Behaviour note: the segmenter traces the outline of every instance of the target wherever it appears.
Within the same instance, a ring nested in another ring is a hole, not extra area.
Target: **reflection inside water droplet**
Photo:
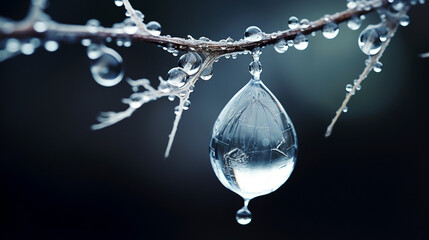
[[[292,123],[282,106],[276,98],[260,80],[252,79],[229,101],[220,114],[214,126],[210,146],[210,155],[211,163],[217,177],[225,187],[238,194],[245,200],[245,206],[237,212],[236,219],[240,224],[248,224],[251,220],[251,214],[247,207],[248,202],[256,197],[271,193],[280,187],[290,176],[295,166],[297,151],[297,143],[295,131]]]

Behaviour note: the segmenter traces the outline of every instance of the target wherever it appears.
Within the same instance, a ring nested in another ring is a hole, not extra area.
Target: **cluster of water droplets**
[[[383,45],[388,39],[389,35],[389,31],[391,31],[394,25],[397,23],[402,26],[407,26],[410,22],[409,17],[403,12],[409,5],[413,5],[419,2],[423,5],[424,1],[410,0],[389,0],[390,5],[378,9],[378,13],[380,17],[381,23],[368,25],[360,34],[358,40],[358,45],[363,53],[370,56],[378,53]],[[350,1],[349,2],[359,3],[360,2]]]
[[[203,61],[201,57],[195,52],[187,52],[180,57],[178,61],[178,66],[173,68],[168,71],[167,75],[166,80],[160,78],[160,83],[158,89],[161,93],[178,92],[178,97],[183,97],[185,101],[183,105],[183,110],[189,109],[190,105],[190,101],[187,99],[185,99],[194,88],[194,85],[188,86],[189,81],[201,70]],[[211,64],[200,72],[199,77],[204,80],[210,80],[213,74],[213,69]],[[168,99],[173,102],[175,98],[175,94],[171,94]],[[178,105],[175,110],[176,115],[180,109]]]
[[[143,30],[138,25],[135,20],[135,18],[132,18],[131,13],[127,11],[126,11],[125,15],[127,18],[121,23],[117,23],[112,26],[117,29],[118,29],[118,33],[124,32],[125,33],[131,35]],[[134,10],[137,20],[141,22],[145,27],[144,31],[149,34],[150,34],[154,36],[158,36],[161,34],[161,30],[162,30],[161,26],[158,22],[154,21],[151,21],[147,23],[144,23],[144,15],[141,11],[137,10]],[[124,4],[122,0],[114,0],[114,4],[119,7],[122,7]],[[117,42],[118,45],[123,45],[127,47],[126,45],[120,42],[119,43]]]

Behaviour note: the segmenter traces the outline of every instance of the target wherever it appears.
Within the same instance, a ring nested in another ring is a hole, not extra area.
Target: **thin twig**
[[[183,98],[180,98],[179,110],[176,114],[175,121],[174,119],[173,127],[169,136],[169,140],[166,149],[165,154],[165,158],[168,158],[177,130],[184,108],[183,109],[185,101],[189,99],[190,92],[188,90],[186,94]],[[207,55],[200,69],[193,77],[188,83],[190,86],[194,85],[200,76],[203,71],[208,67],[213,64],[213,63],[217,57],[218,56],[212,55]]]
[[[357,88],[361,85],[362,81],[365,79],[382,56],[384,52],[398,28],[399,24],[398,22],[394,22],[389,28],[388,36],[386,40],[382,45],[380,51],[376,54],[370,57],[369,58],[363,71],[360,75],[357,82],[353,86],[352,90],[347,94],[339,109],[337,111],[335,116],[332,120],[325,133],[325,137],[329,137],[331,134],[334,126],[341,114],[351,98],[355,93]],[[408,6],[400,14],[402,17],[408,10]]]

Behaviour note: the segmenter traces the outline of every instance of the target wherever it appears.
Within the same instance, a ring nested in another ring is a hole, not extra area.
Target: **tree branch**
[[[145,26],[140,21],[136,22],[141,31],[133,34],[128,34],[119,28],[115,28],[97,27],[97,31],[90,31],[85,25],[74,25],[57,23],[52,21],[46,22],[47,26],[46,31],[41,32],[37,32],[33,27],[37,19],[33,17],[28,17],[19,22],[14,22],[12,27],[9,26],[10,29],[6,30],[0,27],[0,40],[11,38],[23,39],[35,37],[45,40],[68,41],[75,41],[85,39],[89,39],[102,42],[108,37],[112,39],[127,38],[133,41],[141,41],[155,44],[184,51],[192,51],[219,55],[250,50],[256,47],[260,47],[273,44],[281,39],[290,40],[300,33],[307,35],[311,33],[322,29],[326,24],[331,22],[340,23],[347,21],[355,16],[365,15],[378,9],[379,8],[388,4],[388,0],[373,0],[358,3],[357,7],[339,12],[332,15],[327,15],[317,20],[310,23],[309,27],[305,28],[290,29],[267,34],[263,33],[260,40],[256,41],[239,40],[234,42],[208,41],[166,36],[154,36],[145,31]],[[124,0],[124,5],[134,20],[138,19],[128,0]],[[29,11],[29,16],[33,12]]]

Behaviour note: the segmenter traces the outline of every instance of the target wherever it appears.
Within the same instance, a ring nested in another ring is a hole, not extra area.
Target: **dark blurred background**
[[[427,5],[413,7],[409,13],[412,23],[407,27],[401,27],[381,60],[385,67],[381,73],[372,73],[349,104],[349,112],[342,115],[331,137],[324,139],[324,131],[345,96],[345,85],[358,77],[364,66],[365,57],[357,46],[358,33],[368,24],[377,22],[377,15],[368,16],[359,31],[351,31],[342,23],[339,36],[332,40],[325,40],[320,32],[311,39],[306,51],[289,50],[284,54],[278,54],[270,47],[265,48],[261,57],[263,68],[262,78],[283,105],[295,124],[299,142],[298,162],[290,179],[274,193],[252,200],[250,206],[254,219],[247,227],[235,223],[235,212],[243,205],[240,197],[223,187],[216,177],[209,162],[208,145],[213,123],[225,104],[250,78],[248,71],[249,55],[240,57],[236,60],[224,59],[215,64],[213,80],[197,83],[195,91],[191,96],[192,107],[183,116],[169,159],[164,159],[163,155],[174,117],[173,109],[176,104],[163,99],[145,105],[131,117],[111,127],[98,131],[89,130],[99,112],[126,109],[121,100],[132,92],[126,81],[113,88],[100,87],[91,77],[85,48],[78,44],[61,44],[59,51],[51,54],[40,48],[32,56],[19,56],[0,64],[1,144],[0,191],[0,239],[412,239],[427,239],[429,210],[428,171],[428,120],[429,58],[423,59],[417,55],[429,51],[428,9]],[[248,25],[256,25],[267,32],[285,29],[290,15],[312,20],[345,9],[345,0],[325,1],[283,1],[279,0],[257,1],[189,1],[135,1],[131,3],[146,15],[146,21],[155,20],[161,23],[164,35],[201,37],[205,36],[217,40],[228,37],[239,39]],[[153,45],[135,42],[131,48],[115,48],[123,57],[127,76],[134,78],[148,77],[156,86],[158,75],[165,76],[168,70],[176,65],[177,58]],[[98,18],[105,27],[124,20],[124,9],[115,6],[112,1],[75,1],[52,1],[47,11],[55,21],[84,25],[89,18]],[[19,19],[25,16],[30,1],[9,1],[1,0],[0,15]]]

